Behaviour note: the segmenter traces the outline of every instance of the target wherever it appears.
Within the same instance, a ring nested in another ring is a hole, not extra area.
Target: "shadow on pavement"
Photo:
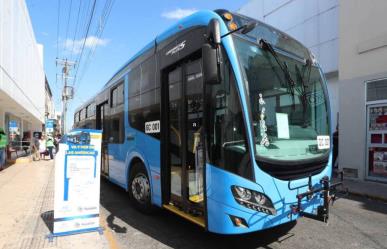
[[[358,196],[356,195],[350,194],[347,196],[341,198],[343,198],[361,203],[361,207],[369,211],[376,212],[384,214],[387,214],[387,203],[377,200],[372,199],[365,197]],[[339,201],[341,200],[336,200]]]
[[[109,227],[116,232],[120,240],[124,240],[132,234],[127,234],[131,228],[125,228],[126,224],[162,243],[173,248],[255,248],[260,247],[269,248],[267,245],[277,241],[279,243],[294,235],[288,232],[295,226],[296,222],[287,223],[281,226],[266,230],[243,235],[235,235],[229,236],[213,234],[205,231],[201,228],[165,210],[160,209],[153,215],[144,215],[132,207],[127,193],[119,187],[105,180],[101,180],[101,204],[110,214],[107,218],[107,222]],[[122,220],[125,224],[119,221],[115,221],[115,218]],[[129,240],[126,244],[132,244]]]
[[[52,210],[48,211],[47,211],[41,214],[41,217],[44,222],[49,230],[51,234],[52,232],[53,234],[53,223],[54,211]]]

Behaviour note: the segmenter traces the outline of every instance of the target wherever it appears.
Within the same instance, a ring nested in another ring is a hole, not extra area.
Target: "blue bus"
[[[183,19],[158,36],[132,58],[108,81],[100,92],[76,110],[74,117],[74,128],[94,128],[103,130],[102,162],[102,175],[126,190],[135,207],[145,212],[150,212],[156,207],[164,208],[202,227],[208,231],[221,234],[238,234],[261,230],[295,220],[304,216],[327,222],[333,185],[330,181],[332,171],[330,109],[325,79],[317,61],[309,50],[290,36],[266,24],[242,15],[224,10],[200,11]]]

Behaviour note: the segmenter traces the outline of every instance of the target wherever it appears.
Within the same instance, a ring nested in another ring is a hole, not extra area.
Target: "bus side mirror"
[[[216,84],[220,83],[220,49],[219,51],[221,37],[220,36],[220,25],[218,20],[214,18],[209,23],[207,27],[207,35],[208,43],[205,43],[202,47],[202,56],[203,74],[203,78],[204,84]]]
[[[220,28],[220,24],[218,19],[214,18],[209,21],[207,28],[207,38],[211,45],[215,47],[217,47],[220,45],[221,41]]]
[[[218,49],[214,48],[209,44],[204,44],[202,47],[202,54],[203,76],[203,81],[205,85],[210,84],[208,85],[216,84],[220,83],[220,66],[218,60]]]

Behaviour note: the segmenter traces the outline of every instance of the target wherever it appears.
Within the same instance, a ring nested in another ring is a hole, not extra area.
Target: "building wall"
[[[348,172],[352,171],[357,174],[357,178],[365,179],[368,171],[367,150],[367,115],[366,90],[366,82],[387,77],[387,17],[386,13],[387,7],[387,1],[381,0],[370,1],[352,0],[340,0],[340,45],[339,68],[340,90],[340,113],[339,164],[341,168]],[[379,91],[378,95],[382,99],[378,101],[387,103],[387,95],[385,91]],[[349,175],[356,177],[356,175],[350,174]]]
[[[9,112],[17,116],[25,119],[32,123],[32,127],[39,127],[44,120],[45,104],[44,106],[45,96],[45,76],[42,62],[32,27],[30,18],[24,0],[0,0],[0,100],[2,99],[1,105],[4,112]]]
[[[387,1],[383,0],[364,1],[360,0],[340,0],[340,61],[339,63],[340,79],[346,79],[385,72],[387,63]]]
[[[331,124],[334,130],[337,123],[338,108],[339,104],[338,65],[338,46],[339,42],[338,27],[338,21],[339,7],[338,0],[251,0],[239,9],[238,12],[269,24],[283,31],[292,36],[311,50],[318,60],[327,79],[330,98],[332,115]]]

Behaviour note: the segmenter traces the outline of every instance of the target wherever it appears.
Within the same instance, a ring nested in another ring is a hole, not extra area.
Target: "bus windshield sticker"
[[[317,136],[317,145],[319,150],[325,149],[329,149],[330,147],[330,137],[327,135],[320,135],[322,136]]]
[[[280,139],[288,139],[290,138],[289,133],[289,125],[288,114],[286,113],[276,113],[277,131],[279,140]]]
[[[185,39],[184,41],[180,43],[168,51],[167,51],[165,55],[167,56],[169,55],[173,55],[178,52],[182,50],[183,49],[184,49],[186,41]]]
[[[262,138],[260,144],[262,146],[268,147],[270,144],[267,134],[267,128],[265,120],[265,109],[264,104],[265,106],[265,101],[264,101],[261,93],[259,93],[259,105],[262,106],[260,116],[260,134]]]
[[[154,121],[146,122],[145,125],[145,133],[159,133],[160,131],[160,121],[158,120]]]

